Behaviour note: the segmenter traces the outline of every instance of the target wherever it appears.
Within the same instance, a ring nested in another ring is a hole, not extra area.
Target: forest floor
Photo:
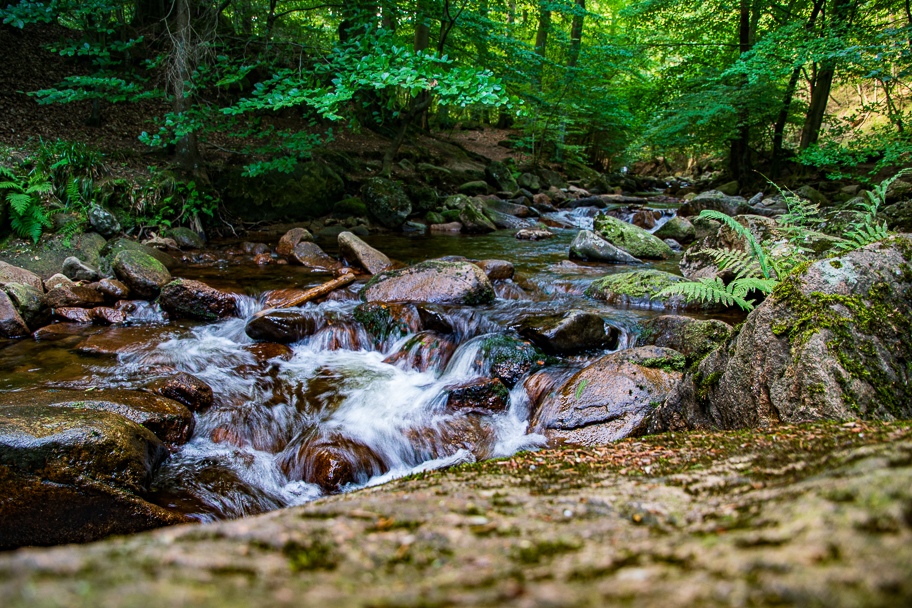
[[[822,423],[739,433],[693,433],[630,439],[603,448],[548,450],[423,474],[261,516],[220,524],[183,526],[80,546],[21,550],[0,556],[0,603],[6,607],[85,606],[442,606],[710,606],[901,606],[912,600],[912,428],[908,423]]]

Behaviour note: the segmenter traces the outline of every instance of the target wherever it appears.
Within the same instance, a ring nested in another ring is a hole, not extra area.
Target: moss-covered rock
[[[434,188],[414,183],[406,185],[406,191],[411,202],[414,210],[431,211],[438,209],[440,205],[439,197],[437,192]]]
[[[345,186],[343,179],[333,170],[323,163],[313,161],[299,164],[291,174],[277,171],[254,177],[245,176],[241,168],[232,169],[218,176],[216,180],[227,208],[233,215],[249,221],[297,221],[319,217],[331,212],[334,204],[344,198]]]
[[[493,286],[482,270],[473,264],[462,262],[427,261],[402,270],[384,271],[373,277],[360,292],[361,300],[368,302],[412,302],[455,303],[469,305],[491,303],[495,297]]]
[[[430,225],[437,224],[443,224],[447,222],[447,220],[443,214],[436,212],[432,211],[427,213],[425,217],[425,221]],[[453,221],[458,221],[458,214],[457,212]]]
[[[167,253],[126,238],[121,238],[107,242],[101,250],[100,255],[104,257],[108,264],[112,264],[115,257],[122,251],[136,251],[150,256],[155,259],[170,271],[177,267],[177,261]]]
[[[369,213],[382,225],[391,229],[399,228],[405,221],[412,210],[411,203],[401,183],[397,181],[381,178],[371,178],[364,183],[361,190],[361,195]]]
[[[175,227],[164,232],[163,236],[174,240],[179,248],[184,249],[201,249],[205,247],[205,240],[198,234],[189,228],[181,227]]]
[[[687,244],[693,242],[696,238],[696,231],[694,226],[687,218],[680,216],[674,216],[653,233],[657,237],[663,239],[673,239],[682,244]]]
[[[485,169],[486,180],[501,192],[515,192],[519,187],[509,167],[504,162],[496,161],[489,164]]]
[[[688,365],[701,359],[731,338],[734,330],[732,326],[720,320],[699,320],[689,317],[674,315],[664,315],[644,321],[637,339],[637,345],[652,345],[674,349],[685,355]]]
[[[28,336],[31,332],[30,328],[28,327],[9,297],[5,292],[0,291],[0,338],[11,339],[22,338]]]
[[[123,250],[114,257],[112,267],[118,278],[133,292],[142,298],[152,299],[158,296],[162,287],[171,282],[171,276],[166,267],[154,258],[141,251]]]
[[[548,353],[556,355],[577,354],[588,350],[617,348],[621,333],[619,329],[606,323],[602,317],[594,313],[578,310],[571,310],[553,315],[528,317],[518,324],[517,330],[520,335],[528,339]]]
[[[599,214],[594,220],[594,229],[599,235],[610,243],[639,259],[665,259],[673,254],[672,249],[659,238],[640,228],[606,214]]]
[[[490,374],[501,381],[505,386],[511,389],[525,376],[557,361],[545,353],[539,348],[530,342],[508,334],[486,337],[481,343],[479,355],[484,363],[486,370],[490,366]]]
[[[665,295],[656,297],[659,292],[683,280],[682,277],[658,270],[645,270],[612,274],[593,281],[585,291],[586,296],[614,305],[629,306],[641,308],[676,310],[701,310],[720,309],[720,306],[691,301],[682,296],[671,296]]]
[[[463,232],[472,233],[487,233],[495,231],[497,228],[493,222],[474,204],[468,204],[463,207],[458,216],[458,220],[463,226]]]
[[[46,325],[50,318],[50,314],[44,294],[32,286],[18,283],[8,283],[2,286],[2,290],[6,293],[14,307],[28,327],[33,330]]]
[[[350,197],[337,202],[333,207],[333,217],[340,219],[351,217],[368,217],[368,208],[361,199],[357,197]]]
[[[573,259],[592,260],[602,262],[630,264],[639,264],[640,260],[602,238],[593,231],[585,230],[580,230],[571,242],[569,250],[569,257]]]

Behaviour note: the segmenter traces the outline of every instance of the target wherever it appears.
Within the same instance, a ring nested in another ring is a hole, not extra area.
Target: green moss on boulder
[[[638,227],[608,215],[601,214],[596,217],[594,224],[594,230],[610,243],[626,251],[636,258],[645,259],[664,259],[671,256],[673,252],[670,247],[659,238]]]

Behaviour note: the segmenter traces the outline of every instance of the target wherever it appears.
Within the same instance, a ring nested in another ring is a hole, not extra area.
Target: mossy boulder
[[[413,210],[428,211],[436,210],[439,206],[439,197],[437,192],[434,188],[415,183],[407,185],[405,188],[408,196],[412,203]]]
[[[451,303],[473,305],[490,303],[496,298],[493,286],[483,271],[472,263],[462,262],[426,261],[402,270],[384,271],[373,277],[360,292],[361,299],[366,302],[416,302]]]
[[[29,335],[31,331],[21,316],[8,295],[4,292],[0,291],[0,338],[9,339],[23,338]]]
[[[674,216],[653,233],[657,237],[663,239],[673,239],[679,243],[686,244],[693,242],[696,238],[696,231],[694,226],[687,218],[680,216]]]
[[[180,249],[201,249],[205,247],[205,240],[199,234],[188,228],[182,227],[176,227],[165,231],[163,235],[166,238],[172,238]]]
[[[2,290],[6,294],[26,325],[33,330],[46,325],[50,318],[50,313],[44,293],[40,292],[32,286],[18,283],[8,283],[2,286]]]
[[[367,207],[361,199],[357,197],[350,197],[337,202],[333,207],[333,217],[339,219],[343,219],[351,217],[368,217],[368,211]]]
[[[644,321],[636,341],[637,345],[652,345],[673,349],[683,354],[687,359],[688,364],[700,360],[731,337],[734,331],[732,326],[720,320],[698,320],[691,317],[675,315],[664,315]]]
[[[177,267],[177,261],[170,255],[153,247],[150,247],[129,239],[121,238],[107,242],[101,250],[100,253],[110,265],[116,257],[121,251],[134,251],[142,253],[152,257],[170,271]]]
[[[722,307],[689,300],[679,295],[670,296],[666,295],[656,297],[659,292],[683,280],[682,277],[658,270],[645,270],[612,274],[595,280],[586,288],[585,295],[594,299],[603,301],[616,306],[630,306],[639,308],[692,311],[718,309]]]
[[[23,284],[43,293],[44,289],[42,280],[37,274],[22,268],[0,261],[0,286],[12,283]]]
[[[233,215],[248,221],[299,221],[323,216],[332,212],[333,205],[345,196],[345,182],[333,169],[322,163],[313,161],[299,164],[292,173],[275,171],[253,177],[245,176],[241,168],[235,168],[218,176],[216,180],[227,208]]]
[[[510,169],[504,162],[496,161],[489,164],[485,169],[485,174],[487,181],[499,191],[504,192],[513,192],[519,189],[516,179],[514,178]]]
[[[177,279],[165,285],[161,290],[159,301],[160,307],[174,319],[183,318],[204,321],[214,321],[237,314],[237,302],[231,295],[211,287],[199,281],[183,279]]]
[[[683,428],[723,428],[765,427],[783,423],[791,424],[818,419],[912,419],[912,343],[908,338],[912,329],[912,241],[907,237],[896,237],[847,254],[811,263],[787,276],[763,303],[751,312],[737,336],[705,358],[669,400],[656,420],[655,430]]]
[[[670,257],[673,253],[670,247],[659,238],[643,229],[603,213],[596,216],[594,223],[594,231],[611,244],[627,252],[638,259],[664,259]]]
[[[140,496],[149,489],[153,472],[167,456],[167,449],[151,431],[120,414],[89,407],[73,407],[10,403],[0,406],[0,493],[3,497],[3,516],[0,520],[0,549],[7,550],[26,545],[48,545],[91,541],[113,534],[124,534],[189,521],[185,517],[144,501]]]
[[[381,225],[391,229],[399,228],[405,221],[412,210],[411,203],[401,183],[397,181],[383,178],[370,178],[362,185],[361,194],[368,211]]]
[[[447,222],[446,218],[442,214],[437,212],[432,211],[427,213],[425,217],[425,221],[430,225],[439,224],[443,224]],[[457,213],[454,221],[458,221],[458,213]]]
[[[595,232],[588,230],[580,230],[574,238],[570,245],[569,252],[569,258],[602,262],[628,264],[639,264],[640,260],[602,238]]]
[[[458,220],[463,226],[462,231],[469,233],[488,233],[497,230],[496,225],[485,215],[483,211],[473,204],[468,204],[463,207],[458,216]]]
[[[490,368],[489,374],[501,381],[506,387],[511,389],[525,376],[557,361],[543,352],[539,347],[529,341],[507,334],[486,337],[480,344],[479,355],[483,362],[486,370]]]
[[[112,267],[118,278],[133,292],[141,298],[151,299],[158,296],[162,288],[171,281],[171,276],[167,268],[153,257],[141,251],[134,251],[126,250],[118,253],[113,260]]]

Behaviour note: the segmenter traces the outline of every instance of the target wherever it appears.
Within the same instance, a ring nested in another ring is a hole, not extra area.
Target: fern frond
[[[719,269],[720,270],[731,270],[737,278],[750,276],[763,277],[763,274],[757,262],[753,256],[746,252],[728,249],[707,248],[703,250],[711,256]]]
[[[736,305],[747,311],[754,310],[753,300],[746,300],[745,296],[748,290],[743,292],[735,285],[738,281],[734,282],[727,287],[718,277],[700,279],[696,281],[681,281],[660,291],[653,298],[663,296],[680,296],[689,301],[699,301],[714,304],[721,303],[727,306]]]
[[[8,199],[14,212],[20,215],[24,215],[32,203],[32,197],[28,194],[20,192],[17,192],[9,194]]]
[[[740,224],[736,219],[721,212],[713,210],[702,210],[699,217],[703,217],[716,220],[721,222],[735,232],[737,236],[746,240],[748,244],[748,252],[756,261],[760,270],[764,277],[770,277],[769,266],[766,252],[750,230],[746,227]]]
[[[11,181],[0,182],[0,190],[5,190],[3,189],[12,190],[23,191],[22,185],[17,182]]]

